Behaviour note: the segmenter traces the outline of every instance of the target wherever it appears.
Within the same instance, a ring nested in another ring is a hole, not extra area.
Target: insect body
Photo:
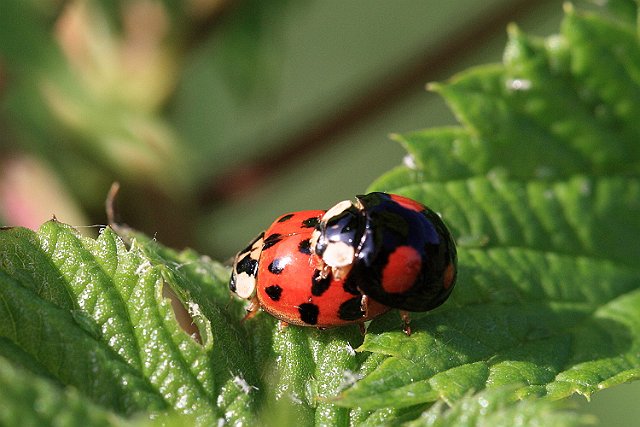
[[[400,309],[408,332],[408,311],[428,311],[442,304],[450,295],[456,279],[456,250],[452,237],[440,217],[430,209],[411,199],[397,195],[376,192],[356,197],[355,201],[342,201],[326,211],[303,211],[283,215],[236,257],[230,283],[231,290],[240,296],[252,300],[249,317],[261,307],[275,317],[288,323],[307,326],[330,327],[369,320],[393,308]]]
[[[310,246],[312,234],[319,220],[325,211],[302,211],[284,215],[279,218],[244,250],[237,255],[230,284],[231,290],[240,296],[252,300],[249,317],[260,308],[286,323],[305,326],[331,327],[366,321],[389,310],[387,306],[374,302],[367,301],[366,296],[356,290],[348,289],[345,282],[329,276],[322,276],[320,271],[316,269],[316,259]]]

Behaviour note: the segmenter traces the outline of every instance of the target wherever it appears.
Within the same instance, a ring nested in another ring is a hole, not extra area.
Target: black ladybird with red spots
[[[348,288],[358,290],[372,299],[391,307],[406,311],[428,311],[442,304],[450,295],[456,279],[456,248],[451,235],[438,214],[418,202],[402,196],[377,192],[357,197],[355,202],[343,201],[331,208],[320,220],[313,237],[314,249],[324,269],[331,270],[333,276],[344,277]]]
[[[298,325],[328,327],[366,321],[393,308],[400,309],[408,332],[408,311],[427,311],[441,305],[450,295],[456,280],[456,250],[454,242],[444,223],[436,213],[418,202],[402,196],[378,192],[356,197],[356,201],[342,201],[326,211],[304,211],[283,215],[245,249],[236,256],[230,286],[233,292],[252,301],[248,316],[252,316],[260,307],[280,320]]]

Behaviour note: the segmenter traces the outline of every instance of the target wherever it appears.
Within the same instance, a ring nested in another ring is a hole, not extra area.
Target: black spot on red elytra
[[[282,239],[282,235],[278,233],[276,233],[269,235],[264,241],[263,246],[263,250],[265,250],[273,246],[278,243]]]
[[[284,215],[276,221],[279,223],[285,222],[292,218],[295,215],[293,214],[286,214],[288,215]]]
[[[358,296],[350,299],[342,303],[339,308],[338,314],[339,318],[344,320],[351,321],[360,319],[364,317],[365,313],[362,309],[362,296]]]
[[[312,303],[302,303],[298,308],[300,314],[300,318],[305,324],[313,325],[317,324],[319,313],[319,307]]]
[[[272,274],[277,274],[275,275],[282,273],[287,263],[287,260],[282,258],[276,258],[269,264],[268,269]]]
[[[311,292],[313,296],[321,296],[329,287],[331,283],[331,278],[329,277],[322,278],[319,270],[316,270],[312,277]]]
[[[303,240],[299,243],[298,248],[299,252],[304,254],[309,255],[311,254],[310,239],[306,239],[304,240]]]
[[[315,228],[319,221],[317,217],[312,217],[307,219],[302,222],[302,227],[305,228]]]
[[[280,299],[282,292],[282,288],[278,285],[272,285],[265,288],[265,292],[269,297],[270,299],[274,301],[278,301]]]

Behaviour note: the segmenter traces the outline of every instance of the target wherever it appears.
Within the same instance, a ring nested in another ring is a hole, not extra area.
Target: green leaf
[[[529,37],[512,26],[503,64],[473,68],[444,84],[432,85],[446,99],[465,127],[432,129],[394,137],[407,148],[412,161],[380,178],[370,189],[405,194],[441,212],[459,242],[459,282],[449,302],[431,313],[414,315],[411,338],[392,328],[399,322],[390,314],[373,321],[361,350],[377,354],[377,367],[367,366],[368,375],[340,395],[337,404],[374,410],[391,402],[396,409],[441,401],[454,405],[472,391],[508,385],[516,396],[563,398],[575,393],[584,395],[640,377],[640,270],[637,265],[640,200],[638,175],[640,130],[635,120],[638,96],[640,53],[635,27],[626,20],[617,21],[567,7],[561,34],[544,39]]]
[[[134,239],[129,250],[110,228],[104,229],[96,240],[82,237],[70,227],[54,221],[45,224],[36,234],[20,228],[0,232],[0,296],[3,302],[0,311],[0,336],[12,344],[1,353],[25,353],[22,364],[34,372],[43,371],[62,384],[74,387],[96,403],[124,415],[140,411],[172,409],[195,417],[204,424],[214,423],[218,418],[249,422],[252,418],[252,389],[244,390],[242,384],[251,364],[247,353],[213,346],[210,319],[214,319],[215,301],[203,301],[204,291],[185,301],[201,329],[202,344],[182,330],[175,319],[169,301],[162,296],[164,286],[188,290],[191,284],[181,265],[156,263],[156,259],[148,256]],[[202,261],[195,269],[205,269],[203,274],[218,269],[210,262]],[[224,335],[238,332],[231,328],[218,328]]]
[[[640,112],[637,100],[640,95],[640,53],[634,27],[625,22],[610,22],[595,15],[578,13],[569,7],[560,34],[543,39],[528,36],[512,26],[503,64],[476,67],[460,74],[445,84],[433,84],[429,86],[444,97],[463,124],[465,128],[438,128],[402,135],[393,135],[408,149],[416,168],[382,178],[371,187],[376,190],[391,190],[399,188],[398,183],[452,180],[496,172],[518,179],[557,179],[581,173],[603,175],[638,171],[640,127],[635,119]]]
[[[500,387],[484,391],[475,395],[468,395],[456,402],[452,407],[447,409],[441,404],[434,405],[430,410],[426,411],[417,420],[404,424],[409,427],[435,427],[494,426],[512,426],[516,425],[537,426],[573,426],[594,424],[595,420],[591,417],[570,411],[555,403],[543,400],[533,400],[529,399],[517,402],[513,400],[513,395],[509,387]]]
[[[393,397],[395,406],[409,406],[442,398],[448,402],[455,401],[470,391],[503,384],[522,384],[519,395],[546,394],[554,398],[565,397],[575,392],[588,395],[606,386],[636,377],[640,373],[639,344],[637,337],[640,331],[638,272],[606,261],[598,261],[517,248],[465,250],[460,260],[460,282],[465,284],[465,293],[456,293],[447,308],[416,319],[411,325],[415,332],[409,338],[397,331],[389,332],[389,325],[372,325],[372,334],[368,334],[361,349],[389,356],[369,375],[344,393],[340,404],[376,408]]]
[[[3,409],[0,413],[0,424],[4,425],[39,426],[54,425],[77,426],[124,426],[128,424],[124,419],[118,417],[94,404],[80,394],[73,390],[62,391],[59,386],[27,372],[13,368],[4,358],[0,357],[0,385],[3,391],[0,395],[0,405]]]

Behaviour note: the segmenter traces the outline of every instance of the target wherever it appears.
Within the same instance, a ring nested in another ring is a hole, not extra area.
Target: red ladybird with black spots
[[[321,277],[321,272],[316,267],[317,262],[311,247],[312,234],[325,211],[315,210],[285,214],[278,218],[265,232],[260,234],[247,248],[239,252],[236,257],[230,282],[230,289],[241,297],[252,301],[247,317],[251,317],[261,308],[278,319],[291,324],[324,328],[339,326],[367,321],[389,310],[387,306],[374,302],[368,302],[366,296],[356,290],[346,289],[344,280],[338,280],[330,276]]]
[[[236,257],[230,283],[231,290],[239,295],[252,301],[248,316],[252,315],[261,307],[280,320],[298,325],[328,327],[369,320],[391,308],[400,309],[405,323],[405,332],[410,333],[408,312],[430,310],[442,304],[450,294],[456,281],[456,250],[453,238],[438,214],[414,200],[398,195],[376,192],[338,203],[327,211],[304,211],[283,215]]]

